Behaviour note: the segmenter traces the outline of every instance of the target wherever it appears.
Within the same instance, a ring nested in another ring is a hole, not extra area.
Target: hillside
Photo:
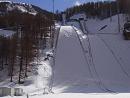
[[[53,14],[52,13],[42,9],[39,7],[29,4],[23,3],[19,3],[8,1],[0,1],[0,26],[1,30],[3,28],[13,28],[11,29],[16,30],[16,25],[21,25],[25,26],[25,25],[30,23],[31,24],[30,22],[34,22],[34,18],[36,18],[37,16],[37,20],[38,20],[38,16],[40,21],[40,17],[41,17],[47,20],[51,20]],[[27,19],[28,21],[28,22],[26,21]],[[25,22],[27,23],[22,23]]]
[[[43,51],[46,47],[50,47],[51,46],[50,41],[50,36],[52,36],[52,27],[53,23],[52,18],[52,13],[45,11],[36,6],[30,5],[23,3],[16,3],[8,1],[1,1],[0,4],[0,30],[0,83],[2,83],[2,81],[7,83],[7,85],[6,86],[11,83],[10,87],[11,86],[17,84],[22,84],[27,77],[32,75],[37,68],[33,68],[38,66],[36,63],[44,57],[43,52],[41,53],[40,49],[41,50]],[[1,84],[0,86],[4,86],[6,85]],[[0,88],[0,92],[1,94],[1,90]],[[7,78],[7,82],[6,80]]]
[[[37,6],[29,4],[23,3],[18,3],[10,1],[0,1],[0,14],[3,15],[9,12],[15,11],[18,12],[16,11],[23,13],[28,13],[34,15],[38,14],[36,13],[50,14],[51,14],[51,13],[45,10],[44,10]]]

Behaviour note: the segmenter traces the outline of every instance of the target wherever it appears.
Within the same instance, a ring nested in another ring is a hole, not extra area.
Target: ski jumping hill
[[[53,88],[54,92],[71,93],[106,93],[110,92],[125,93],[129,93],[130,91],[130,59],[129,61],[130,55],[130,46],[129,48],[130,41],[125,41],[122,36],[122,34],[118,32],[118,25],[116,25],[117,20],[117,16],[112,17],[113,21],[109,23],[110,19],[100,20],[102,21],[96,20],[91,20],[91,19],[87,21],[85,27],[87,31],[83,32],[78,28],[71,26],[61,26],[58,41],[56,53],[56,61],[54,73],[54,81]],[[124,20],[123,15],[121,15],[121,26],[123,26],[123,24]],[[106,25],[107,25],[103,30],[99,30]],[[74,24],[76,26],[74,22],[70,24]],[[80,27],[79,25],[76,27]]]

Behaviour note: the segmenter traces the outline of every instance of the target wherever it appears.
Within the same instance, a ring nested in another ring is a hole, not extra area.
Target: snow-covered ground
[[[118,21],[118,15],[114,15],[116,16],[112,16],[112,21],[110,21],[110,18],[104,19],[105,20],[93,19],[88,19],[88,21],[86,23],[87,28],[90,33],[101,33],[105,34],[103,33],[110,34],[114,34],[119,33],[118,26],[119,28]],[[126,18],[124,14],[119,14],[120,30],[123,30],[123,26],[126,21],[125,22]],[[106,27],[103,29],[101,28]]]
[[[43,95],[44,89],[40,90],[40,89],[44,87],[37,87],[37,82],[36,83],[33,81],[35,80],[37,81],[36,76],[33,76],[29,77],[26,83],[30,82],[28,81],[33,82],[26,85],[22,86],[21,86],[25,91],[25,92],[30,94],[29,95],[29,97],[34,98],[40,97],[43,98],[55,98],[55,97],[59,98],[63,97],[64,98],[69,98],[67,97],[73,98],[77,97],[86,98],[86,97],[91,98],[129,98],[130,96],[130,59],[129,61],[130,55],[130,45],[129,47],[130,42],[123,39],[122,33],[119,33],[118,30],[117,20],[117,16],[113,16],[111,21],[110,23],[110,19],[100,20],[92,19],[88,19],[85,26],[86,26],[84,31],[87,30],[86,32],[82,32],[80,29],[80,25],[79,24],[74,22],[72,23],[67,23],[73,25],[74,23],[74,26],[61,26],[61,29],[59,25],[58,26],[60,29],[57,46],[55,53],[55,65],[53,68],[54,74],[53,81],[50,81],[54,84],[52,89],[54,93],[55,94]],[[125,21],[123,15],[120,15],[121,27],[121,31]],[[47,76],[43,72],[41,67],[39,67],[40,69],[41,74],[40,75],[44,74],[43,76]],[[43,85],[43,80],[44,79],[38,80],[39,84]],[[41,64],[46,66],[46,64],[51,65],[47,62],[41,62]],[[26,96],[22,96],[18,98],[24,98],[28,96]],[[101,28],[105,26],[106,24],[106,27],[101,30]],[[34,93],[29,93],[29,92],[33,91]],[[48,71],[51,70],[50,67]],[[83,24],[81,23],[81,25],[85,25]],[[53,73],[48,73],[51,74]],[[5,84],[6,86],[6,81]]]
[[[0,35],[5,37],[9,37],[13,35],[15,32],[10,30],[6,30],[0,29]]]
[[[52,61],[50,57],[49,59],[51,60],[46,60],[46,61],[44,60],[46,56],[46,54],[45,53],[49,54],[52,53],[48,50],[43,51],[44,53],[39,54],[42,55],[42,56],[39,60],[38,58],[38,63],[36,58],[34,62],[32,62],[33,67],[29,66],[28,71],[29,71],[28,74],[29,77],[26,78],[24,82],[24,84],[20,84],[19,86],[18,82],[18,78],[19,72],[18,74],[19,68],[17,67],[16,66],[17,70],[17,71],[13,73],[17,75],[13,76],[13,82],[10,82],[10,77],[8,76],[8,72],[6,68],[4,70],[0,71],[0,87],[18,88],[22,88],[24,92],[25,96],[26,94],[33,95],[41,93],[49,93],[50,87],[49,89],[50,85],[50,82],[52,73],[51,64]],[[43,56],[44,55],[44,58]]]
[[[130,94],[126,93],[127,94],[96,94],[92,93],[94,94],[90,94],[76,93],[63,93],[61,94],[55,94],[45,95],[41,94],[39,95],[29,96],[29,98],[129,98],[130,96]],[[12,97],[15,98],[27,98],[27,96],[22,96],[20,97]],[[7,97],[5,98],[13,98],[9,96]]]
[[[72,26],[62,26],[60,30],[59,38],[56,55],[56,61],[54,79],[54,88],[53,88],[55,93],[96,93],[100,92],[101,93],[110,92],[125,93],[129,93],[130,91],[130,59],[129,61],[130,55],[130,46],[129,48],[130,41],[124,41],[122,33],[118,33],[117,16],[117,15],[112,17],[112,21],[110,23],[110,19],[100,20],[91,19],[86,22],[86,28],[88,32],[84,32],[85,34],[89,33],[88,35],[82,34],[84,33],[77,29],[78,37]],[[121,29],[122,31],[123,27],[125,17],[121,14],[120,17]],[[104,29],[100,30],[104,25],[107,25]],[[74,24],[75,25],[74,21],[73,23],[69,23],[70,25]],[[81,26],[77,25],[78,29]],[[83,46],[80,45],[82,44]]]
[[[57,48],[56,57],[55,71],[54,78],[54,88],[54,92],[57,92],[57,90],[62,90],[68,92],[80,92],[82,90],[83,92],[88,91],[84,89],[85,87],[87,90],[88,85],[88,82],[91,81],[91,78],[85,61],[83,55],[82,50],[80,46],[80,44],[77,38],[77,36],[75,32],[71,26],[62,26],[60,30],[59,39]],[[79,90],[75,89],[77,90],[73,89],[73,86],[79,87]],[[84,78],[87,77],[89,78]]]

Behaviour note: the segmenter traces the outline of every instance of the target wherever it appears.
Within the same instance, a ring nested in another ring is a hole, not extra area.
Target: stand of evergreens
[[[81,12],[85,13],[88,18],[97,18],[102,19],[113,16],[114,15],[121,13],[127,14],[130,13],[130,0],[120,0],[112,1],[108,0],[106,1],[90,2],[82,4],[78,6],[74,6],[70,8],[68,8],[63,12],[66,13],[67,20],[68,19],[75,14],[79,13],[83,13]],[[62,13],[57,10],[56,13],[56,19],[58,20],[62,20]]]
[[[11,83],[14,79],[13,78],[14,74],[16,76],[17,74],[18,78],[18,83],[23,83],[25,78],[28,76],[28,70],[31,70],[30,63],[33,62],[39,53],[39,49],[44,49],[46,46],[46,38],[49,37],[49,38],[55,33],[52,33],[53,25],[54,24],[51,15],[46,15],[39,13],[41,14],[34,15],[36,16],[26,13],[11,12],[4,15],[0,16],[0,27],[5,29],[6,30],[12,30],[16,33],[9,37],[3,36],[1,34],[0,39],[0,71],[4,70],[6,67],[8,70],[8,74],[10,77],[10,79]],[[41,43],[42,41],[42,44],[38,44]],[[42,47],[43,46],[45,47]]]

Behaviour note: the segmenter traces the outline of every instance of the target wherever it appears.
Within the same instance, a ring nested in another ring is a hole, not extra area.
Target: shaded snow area
[[[26,8],[22,6],[18,6],[18,4],[16,7],[23,12],[28,12]]]
[[[5,37],[9,37],[13,35],[15,32],[10,30],[6,30],[0,29],[0,35]]]
[[[41,58],[37,59],[36,57],[34,64],[35,64],[35,68],[32,69],[34,69],[33,71],[33,75],[28,78],[25,82],[24,85],[20,86],[24,90],[25,94],[33,95],[40,94],[47,94],[51,92],[50,90],[51,84],[52,68],[51,68],[53,60],[51,59],[53,58],[48,58],[48,60],[45,60],[45,59],[48,53],[49,54],[51,55],[52,54],[51,50],[47,49],[49,50],[41,50],[39,56]]]
[[[110,18],[105,19],[101,20],[97,19],[88,19],[87,23],[86,21],[86,26],[88,27],[85,27],[89,29],[87,30],[91,33],[94,33],[95,35],[95,33],[112,34],[110,33],[114,34],[119,33],[118,26],[119,26],[118,23],[118,15],[114,15],[116,16],[112,16],[112,21],[110,21]],[[126,17],[125,16],[124,14],[119,14],[120,24],[120,30],[122,31],[123,30],[123,26],[125,22]]]
[[[52,70],[51,66],[52,62],[52,59],[50,58],[47,59],[49,60],[45,60],[47,54],[53,55],[52,54],[51,50],[47,49],[49,50],[40,50],[39,58],[38,59],[36,58],[34,62],[30,63],[31,65],[32,66],[28,66],[28,75],[29,77],[25,79],[24,84],[20,84],[19,86],[17,79],[18,81],[19,69],[20,68],[16,68],[17,72],[14,72],[15,76],[13,76],[13,82],[10,82],[10,77],[9,77],[7,72],[8,72],[6,68],[2,71],[0,71],[0,87],[7,87],[18,88],[22,88],[24,92],[25,96],[27,93],[30,97],[31,96],[38,94],[44,94],[42,93],[46,94],[50,93],[51,80]]]
[[[119,33],[119,31],[118,26],[119,28],[118,21],[118,15],[114,15],[116,16],[112,16],[112,21],[110,21],[110,18],[105,19],[101,20],[96,18],[94,19],[92,18],[85,20],[85,24],[84,22],[85,27],[89,32],[91,34],[96,34],[94,33],[98,34],[96,33],[100,34],[98,33],[102,34],[106,33],[104,34],[115,34]],[[123,14],[119,14],[120,24],[120,30],[122,33],[124,23],[126,22],[125,19],[126,21],[126,16]],[[81,29],[82,28],[79,23],[80,22],[67,22],[67,25],[72,25],[78,28],[79,29]],[[78,14],[76,17],[80,17]]]

